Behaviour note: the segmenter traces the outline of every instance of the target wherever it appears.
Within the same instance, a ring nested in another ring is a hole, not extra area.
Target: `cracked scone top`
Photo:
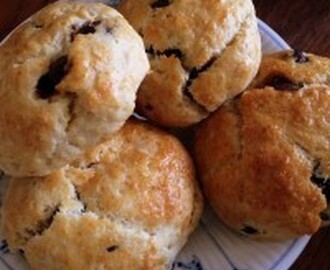
[[[261,52],[260,40],[253,3],[249,0],[194,0],[188,2],[184,0],[145,0],[141,1],[129,0],[123,0],[119,10],[143,38],[151,66],[151,71],[146,77],[138,91],[137,102],[137,112],[162,125],[181,127],[192,125],[207,117],[213,111],[219,107],[222,103],[243,91],[249,84],[256,73],[260,62]]]
[[[3,209],[4,234],[12,251],[22,250],[32,270],[51,270],[55,269],[76,270],[104,269],[111,270],[167,270],[197,224],[202,210],[202,198],[195,180],[194,167],[188,154],[176,138],[147,124],[129,120],[121,130],[112,136],[104,143],[88,151],[82,158],[44,178],[23,178],[11,180]]]
[[[196,135],[195,148],[196,163],[206,196],[220,218],[231,227],[244,234],[257,238],[267,238],[278,239],[295,237],[316,232],[320,226],[328,224],[330,219],[330,87],[319,78],[326,78],[326,69],[306,68],[303,72],[299,72],[305,64],[300,62],[299,66],[293,65],[280,75],[287,78],[294,73],[302,75],[300,79],[295,78],[295,82],[299,82],[299,86],[288,79],[286,84],[277,84],[247,91],[221,108],[200,126]],[[265,56],[264,61],[280,62],[279,57],[292,55],[293,52],[284,52]],[[318,67],[329,65],[329,59],[305,54],[310,56],[310,61],[320,62]],[[261,84],[267,83],[272,76],[278,75],[270,65],[261,66],[271,70],[267,76],[267,80],[258,79]],[[262,69],[259,74],[267,74],[266,70]],[[315,82],[303,78],[315,78]]]
[[[135,105],[136,90],[147,72],[149,67],[142,40],[134,30],[116,10],[101,4],[91,4],[58,2],[44,8],[18,28],[0,48],[0,168],[8,174],[18,176],[37,176],[44,175],[67,164],[83,152],[86,148],[99,142],[102,136],[115,131],[121,127],[126,119],[131,115]]]

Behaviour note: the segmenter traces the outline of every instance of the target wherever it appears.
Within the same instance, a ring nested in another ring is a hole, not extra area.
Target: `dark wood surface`
[[[269,25],[287,41],[291,47],[330,57],[330,0],[319,0],[315,1],[309,0],[279,0],[275,1],[259,0],[252,0],[255,4],[258,16]]]
[[[258,16],[282,36],[288,42],[291,47],[330,57],[330,0],[320,0],[316,1],[310,0],[279,0],[275,1],[263,0],[254,0]],[[330,228],[324,228],[314,235],[308,245],[291,268],[289,270],[330,270]],[[43,0],[0,0],[0,40],[10,32],[13,28],[30,15],[51,1]]]

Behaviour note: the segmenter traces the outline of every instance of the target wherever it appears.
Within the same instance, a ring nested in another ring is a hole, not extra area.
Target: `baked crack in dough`
[[[137,112],[164,126],[179,127],[185,127],[196,123],[205,118],[227,100],[242,92],[248,86],[255,75],[259,66],[261,55],[261,45],[253,3],[249,0],[226,0],[222,1],[216,0],[207,1],[197,0],[187,2],[183,0],[164,1],[146,0],[141,1],[123,0],[118,9],[127,19],[143,38],[151,66],[151,71],[146,77],[138,91],[137,100]]]
[[[169,269],[175,257],[186,242],[188,237],[196,227],[202,211],[202,197],[196,182],[194,168],[190,157],[179,141],[174,137],[148,124],[129,119],[120,131],[112,135],[102,144],[89,150],[85,155],[71,164],[43,178],[16,178],[11,180],[3,210],[4,234],[12,252],[22,250],[32,270],[53,270],[57,269],[76,270],[104,269],[111,270],[162,270]]]
[[[0,48],[0,136],[1,140],[0,151],[0,168],[10,175],[17,176],[40,176],[45,175],[67,164],[80,155],[88,147],[99,143],[102,137],[119,129],[133,112],[135,105],[136,91],[148,70],[149,65],[141,38],[120,14],[116,10],[101,4],[58,2],[46,7],[30,18],[18,28]]]
[[[198,172],[207,198],[217,214],[225,223],[237,231],[254,238],[285,239],[315,233],[321,226],[329,223],[330,217],[330,88],[326,79],[329,75],[329,59],[306,54],[302,54],[308,59],[295,64],[283,64],[287,69],[282,69],[281,76],[289,79],[285,83],[269,85],[269,80],[278,68],[277,63],[282,63],[283,56],[291,58],[297,52],[289,51],[265,56],[263,63],[273,63],[269,65],[262,65],[257,78],[261,86],[266,87],[248,90],[239,97],[227,103],[199,126],[196,136],[194,150]]]

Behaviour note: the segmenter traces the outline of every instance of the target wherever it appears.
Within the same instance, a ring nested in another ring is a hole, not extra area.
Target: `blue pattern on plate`
[[[234,270],[249,270],[247,269],[239,269],[236,265],[235,267],[235,263],[231,260],[229,255],[227,254],[225,250],[222,246],[216,239],[213,235],[208,228],[206,223],[202,220],[200,223],[206,233],[211,239],[214,243],[215,245],[222,254],[225,259],[228,263],[233,269]]]
[[[190,270],[207,270],[205,269],[204,269],[199,259],[195,254],[190,262],[185,262],[177,261],[173,263],[171,270],[185,270],[183,269]]]

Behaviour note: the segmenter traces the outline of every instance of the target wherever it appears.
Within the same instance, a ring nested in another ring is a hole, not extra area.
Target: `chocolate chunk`
[[[95,21],[93,22],[87,22],[78,30],[77,34],[81,34],[86,35],[86,34],[95,33],[96,31],[96,26],[100,24],[102,22],[100,21]]]
[[[113,245],[109,247],[105,250],[108,252],[112,252],[116,251],[119,247],[118,245]]]
[[[259,232],[258,230],[253,227],[249,226],[250,225],[245,225],[245,227],[241,229],[242,232],[246,234],[251,235],[258,234]]]
[[[81,34],[83,35],[92,34],[96,32],[96,27],[102,22],[98,20],[97,21],[89,22],[91,21],[86,22],[79,28],[76,27],[78,26],[72,26],[71,41],[71,42],[75,40],[76,35]]]
[[[293,51],[293,56],[296,63],[305,63],[309,61],[309,58],[300,50],[297,49]]]
[[[41,77],[38,82],[36,88],[36,92],[38,97],[42,99],[48,99],[55,95],[56,95],[56,85],[60,83],[63,78],[67,75],[68,69],[68,60],[67,56],[62,56],[50,65],[48,72]]]
[[[151,55],[155,55],[156,53],[153,47],[154,46],[151,46],[145,50],[146,53]]]
[[[158,0],[154,2],[151,5],[152,8],[154,9],[158,8],[162,8],[170,5],[171,3],[171,1],[169,0]]]
[[[146,48],[146,53],[155,56],[164,56],[169,57],[174,56],[179,59],[182,60],[184,55],[180,49],[172,48],[167,49],[163,51],[156,50],[152,47],[154,46],[150,46],[147,50]]]
[[[303,83],[296,83],[292,81],[286,77],[282,75],[274,75],[276,76],[271,76],[271,77],[265,80],[266,81],[264,86],[271,86],[275,88],[276,90],[291,91],[296,91],[304,87]]]

